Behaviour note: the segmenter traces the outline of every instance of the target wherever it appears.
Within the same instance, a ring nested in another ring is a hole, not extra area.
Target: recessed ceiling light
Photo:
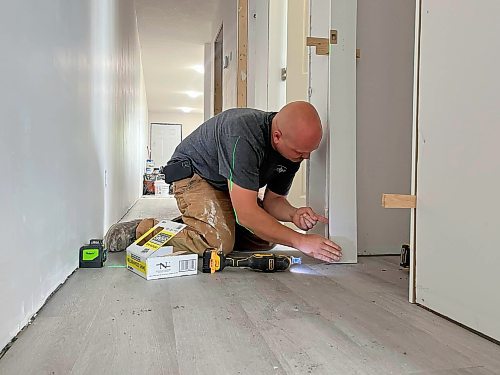
[[[185,94],[192,98],[196,98],[202,95],[204,93],[197,91],[186,91]]]
[[[198,65],[196,65],[192,66],[192,69],[201,74],[205,73],[204,72],[204,66],[200,64]]]
[[[189,113],[193,111],[193,109],[188,107],[179,107],[180,110],[185,113]]]

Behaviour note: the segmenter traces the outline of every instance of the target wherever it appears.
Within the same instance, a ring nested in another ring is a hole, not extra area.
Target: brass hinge
[[[330,30],[330,44],[337,44],[338,42],[338,34],[337,30]]]

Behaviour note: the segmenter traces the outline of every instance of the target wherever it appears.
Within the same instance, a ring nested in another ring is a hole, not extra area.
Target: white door
[[[452,8],[450,2],[422,0],[421,5],[418,95],[418,106],[416,188],[417,201],[416,216],[416,302],[500,341],[500,296],[498,289],[500,282],[500,250],[498,244],[500,221],[500,200],[497,195],[500,190],[500,155],[498,143],[500,136],[500,77],[498,65],[500,54],[498,46],[500,4],[499,0],[484,0],[478,1],[454,0]]]
[[[156,167],[164,166],[170,159],[175,149],[182,139],[182,124],[151,123],[150,141],[151,155]]]
[[[343,247],[343,262],[348,263],[357,262],[356,175],[356,35],[357,1],[347,0],[316,0],[310,2],[311,10],[311,36],[330,39],[331,29],[337,32],[337,41],[329,45],[329,55],[316,55],[315,47],[310,48],[310,102],[318,109],[324,128],[324,136],[320,149],[313,153],[309,163],[308,182],[308,204],[319,212],[324,212],[329,218],[329,225],[318,228],[319,233],[324,234]]]

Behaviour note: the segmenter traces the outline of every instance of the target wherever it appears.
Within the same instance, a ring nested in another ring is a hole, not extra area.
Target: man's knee
[[[212,232],[214,232],[206,236],[207,242],[211,248],[215,248],[222,251],[224,254],[228,254],[232,252],[234,248],[235,242],[235,236],[234,232],[227,228],[220,227],[216,229],[213,227]]]

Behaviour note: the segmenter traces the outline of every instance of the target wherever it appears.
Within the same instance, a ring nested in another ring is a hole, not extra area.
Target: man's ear
[[[272,137],[275,144],[279,143],[282,137],[282,134],[280,130],[276,130],[272,132]]]

